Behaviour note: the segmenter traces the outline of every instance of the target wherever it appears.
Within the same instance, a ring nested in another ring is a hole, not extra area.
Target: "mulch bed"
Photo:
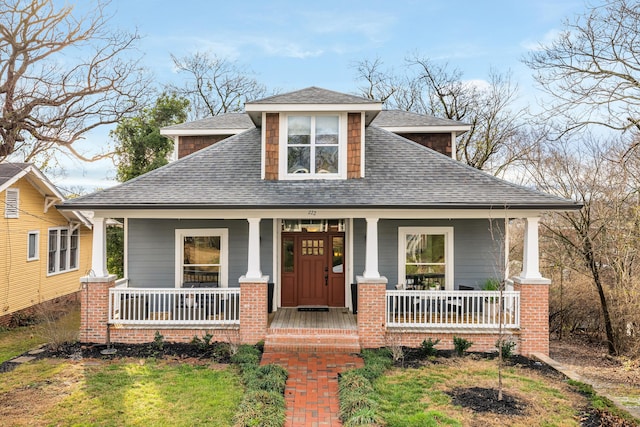
[[[80,360],[87,358],[108,360],[116,358],[150,358],[192,359],[205,359],[221,363],[230,363],[229,344],[216,342],[209,345],[198,345],[183,343],[165,343],[159,345],[152,343],[138,344],[87,345],[78,343],[66,344],[55,349],[48,346],[42,346],[43,351],[36,354],[25,353],[24,356],[31,356],[37,360],[45,358]],[[13,370],[21,364],[9,360],[0,364],[0,373]]]
[[[498,390],[490,388],[473,387],[469,388],[456,388],[447,393],[452,399],[452,404],[471,409],[476,412],[490,412],[503,415],[519,415],[525,412],[526,405],[507,393],[503,392],[502,400],[498,400]]]

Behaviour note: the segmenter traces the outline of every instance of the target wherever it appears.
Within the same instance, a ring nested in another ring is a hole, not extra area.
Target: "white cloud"
[[[535,40],[527,39],[521,42],[521,46],[528,51],[540,51],[549,46],[559,37],[563,30],[557,29],[553,29],[546,32],[542,38],[542,40]]]

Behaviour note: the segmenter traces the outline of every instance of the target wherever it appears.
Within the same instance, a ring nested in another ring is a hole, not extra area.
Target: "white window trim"
[[[347,129],[348,125],[346,112],[315,112],[299,111],[301,112],[280,113],[279,126],[279,180],[318,180],[341,179],[346,179],[347,173]],[[287,134],[288,128],[288,116],[335,116],[337,115],[339,119],[339,132],[338,143],[339,161],[337,174],[310,174],[289,174],[287,170],[288,168],[287,156],[288,142]]]
[[[445,290],[454,290],[454,227],[398,227],[398,283],[404,283],[406,275],[406,235],[417,234],[445,235]]]
[[[16,219],[14,218],[19,218],[19,200],[20,202],[19,193],[19,189],[15,188],[8,188],[5,192],[5,207],[4,214],[5,218]],[[15,211],[9,210],[10,202],[10,195],[15,195]]]
[[[80,234],[79,229],[74,230],[70,227],[50,227],[47,232],[47,277],[79,270],[80,250]],[[49,250],[50,244],[49,240],[50,236],[50,231],[57,231],[57,247],[55,259],[55,271],[51,272],[49,270]],[[66,263],[67,269],[63,270],[60,270],[60,245],[61,241],[60,236],[60,230],[67,230]],[[70,244],[71,240],[71,236],[76,230],[78,233],[78,244],[76,252],[76,268],[69,268],[71,259],[71,248]]]
[[[220,265],[219,284],[221,288],[228,288],[228,260],[229,256],[228,235],[228,229],[220,228],[214,228],[212,229],[175,229],[175,287],[180,289],[182,282],[182,268],[184,260],[184,250],[182,245],[184,237],[191,236],[199,237],[200,236],[220,236]]]
[[[27,260],[28,262],[32,261],[36,261],[40,259],[39,257],[40,245],[40,231],[38,230],[32,230],[27,233]],[[29,252],[30,246],[30,237],[31,235],[35,235],[35,254],[34,258],[29,256],[30,250]]]

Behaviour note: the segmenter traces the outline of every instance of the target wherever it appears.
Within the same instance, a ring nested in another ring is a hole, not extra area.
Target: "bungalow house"
[[[90,222],[78,211],[59,211],[54,207],[65,200],[59,190],[34,166],[28,163],[0,163],[0,251],[0,325],[5,326],[12,323],[12,319],[31,315],[38,305],[51,300],[62,300],[76,298],[80,289],[79,279],[90,269],[92,233]]]
[[[578,209],[577,203],[506,182],[454,160],[456,136],[468,130],[464,123],[399,111],[382,111],[381,102],[313,87],[245,103],[245,113],[225,115],[165,128],[161,132],[175,140],[175,162],[110,189],[65,202],[59,209],[94,211],[93,275],[82,279],[85,293],[81,337],[86,342],[150,342],[157,331],[169,340],[187,340],[208,332],[218,339],[254,343],[264,339],[266,347],[345,351],[396,344],[416,346],[428,337],[441,338],[441,345],[451,345],[453,335],[468,337],[476,350],[492,350],[500,327],[516,342],[519,353],[548,352],[548,280],[540,276],[538,260],[538,220],[544,211]],[[125,279],[116,284],[105,268],[105,221],[109,218],[125,218]],[[525,218],[523,269],[517,272],[506,272],[507,222],[514,218]],[[506,280],[507,291],[481,290],[487,279]]]

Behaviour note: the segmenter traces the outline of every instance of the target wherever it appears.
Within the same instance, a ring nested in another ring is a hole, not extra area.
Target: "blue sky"
[[[257,80],[266,85],[269,91],[286,92],[314,85],[343,92],[354,92],[357,88],[353,64],[362,60],[380,58],[386,66],[402,71],[405,57],[414,53],[460,69],[465,80],[484,80],[491,66],[501,72],[511,71],[520,88],[521,101],[534,104],[536,94],[530,71],[520,60],[539,43],[549,41],[562,27],[563,19],[572,18],[586,9],[583,0],[499,0],[351,1],[293,1],[113,0],[107,10],[113,14],[110,26],[130,30],[136,28],[143,37],[138,46],[144,65],[152,71],[158,84],[181,82],[172,65],[170,54],[181,56],[199,51],[207,51],[235,61],[251,69]],[[62,187],[83,186],[86,190],[114,184],[108,180],[116,174],[111,161],[89,164],[73,161],[65,165],[67,176],[52,179]],[[87,137],[80,147],[102,146],[108,142],[107,128]]]

